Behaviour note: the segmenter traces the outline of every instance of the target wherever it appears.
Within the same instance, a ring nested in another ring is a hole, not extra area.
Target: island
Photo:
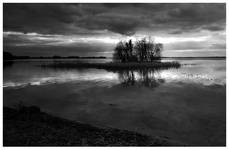
[[[172,67],[176,68],[180,67],[180,63],[175,61],[169,62],[162,62],[161,59],[161,52],[163,48],[163,44],[159,43],[156,43],[149,38],[147,41],[145,37],[143,39],[135,41],[135,43],[132,42],[132,40],[124,41],[120,41],[116,46],[114,49],[113,57],[112,62],[102,63],[76,62],[78,63],[66,62],[57,62],[50,64],[44,64],[40,65],[43,67],[62,68],[93,68],[110,70],[125,69],[137,69],[152,68],[150,69],[168,68]]]

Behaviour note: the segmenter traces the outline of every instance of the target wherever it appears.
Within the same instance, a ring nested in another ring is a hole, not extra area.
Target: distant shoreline
[[[15,60],[30,59],[106,59],[108,58],[103,56],[95,57],[86,57],[76,56],[62,57],[41,57],[43,56],[38,57],[24,56],[15,56],[9,59],[3,59],[6,60]]]
[[[161,57],[163,60],[163,58],[168,59],[175,59],[173,58],[178,59],[226,59],[226,56],[216,56],[212,57]]]
[[[12,53],[6,52],[3,51],[3,58],[4,62],[6,60],[15,60],[32,59],[112,59],[112,57],[100,56],[63,56],[65,57],[56,55],[52,56],[17,56],[10,54]],[[161,59],[175,59],[173,58],[178,59],[226,59],[226,56],[212,56],[208,57],[158,57]]]
[[[87,57],[78,56],[78,57],[71,56],[67,57],[55,57],[57,58],[51,57],[38,57],[22,56],[16,56],[10,59],[3,59],[4,61],[17,60],[23,60],[38,59],[55,59],[53,60],[58,59],[112,59],[112,57],[107,57],[103,56],[95,57],[91,56]],[[222,56],[223,57],[219,56],[221,57],[161,57],[161,59],[226,59],[226,57]]]

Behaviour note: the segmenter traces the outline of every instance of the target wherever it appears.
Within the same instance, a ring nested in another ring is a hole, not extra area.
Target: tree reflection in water
[[[143,68],[145,69],[131,70],[121,70],[117,71],[119,78],[119,79],[123,85],[128,86],[132,86],[136,85],[143,86],[147,87],[154,88],[165,82],[163,79],[157,77],[155,76],[160,74],[159,73],[160,70],[153,69],[147,68]]]

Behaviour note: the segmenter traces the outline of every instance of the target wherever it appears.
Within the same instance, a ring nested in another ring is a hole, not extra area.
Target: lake
[[[111,127],[133,131],[153,136],[166,138],[190,145],[225,145],[226,141],[226,59],[174,59],[183,65],[179,68],[164,69],[158,70],[140,70],[136,71],[128,70],[116,71],[114,72],[101,69],[63,69],[43,68],[39,65],[53,63],[53,60],[29,60],[9,62],[4,64],[3,75],[3,106],[15,107],[21,103],[25,105],[35,105],[40,107],[42,111],[64,118],[101,127]],[[83,60],[86,61],[91,61],[105,62],[110,60],[105,59],[103,60]],[[57,61],[71,61],[75,63],[75,60],[54,60]],[[162,60],[166,62],[171,60]]]

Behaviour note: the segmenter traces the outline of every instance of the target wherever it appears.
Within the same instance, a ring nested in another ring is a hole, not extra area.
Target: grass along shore
[[[43,67],[54,68],[90,68],[105,69],[109,70],[124,69],[140,69],[149,68],[153,69],[166,68],[178,68],[181,66],[180,63],[173,61],[175,62],[158,62],[154,61],[156,62],[133,62],[123,63],[117,62],[99,63],[90,63],[76,62],[78,63],[70,62],[57,62],[50,64],[44,64],[40,65]]]
[[[90,125],[72,121],[56,117],[40,111],[39,107],[33,106],[27,107],[23,106],[17,109],[13,108],[5,107],[3,109],[3,145],[6,146],[180,146],[184,145],[177,142],[172,141],[168,139],[157,137],[152,137],[129,131],[110,128],[101,128],[95,127]]]

